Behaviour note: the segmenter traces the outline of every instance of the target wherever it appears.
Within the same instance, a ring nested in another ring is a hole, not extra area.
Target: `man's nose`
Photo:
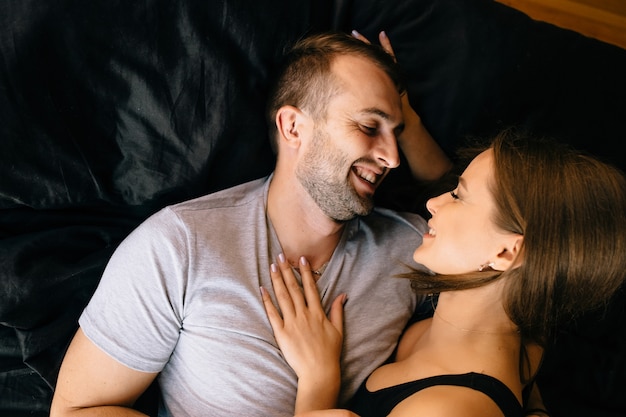
[[[400,164],[400,158],[397,143],[396,137],[393,135],[386,135],[377,147],[375,157],[378,162],[383,166],[387,168],[397,168]]]

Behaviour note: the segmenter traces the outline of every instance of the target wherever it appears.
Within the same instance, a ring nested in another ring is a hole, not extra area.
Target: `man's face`
[[[326,120],[318,122],[296,171],[297,177],[312,198],[327,216],[337,221],[346,221],[358,215],[366,215],[373,209],[373,193],[391,169],[400,165],[396,139],[403,127],[401,100],[396,88],[386,74],[372,63],[361,57],[341,56],[336,59],[332,68],[340,87],[339,94],[332,97],[326,110]]]

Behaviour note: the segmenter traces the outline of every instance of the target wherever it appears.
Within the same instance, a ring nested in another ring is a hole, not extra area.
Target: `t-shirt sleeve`
[[[95,293],[79,319],[79,323],[86,336],[102,350],[124,365],[143,372],[160,372],[167,362],[177,342],[184,314],[183,309],[188,266],[186,251],[188,235],[185,228],[172,211],[166,208],[148,219],[129,235],[119,246],[108,263]]]

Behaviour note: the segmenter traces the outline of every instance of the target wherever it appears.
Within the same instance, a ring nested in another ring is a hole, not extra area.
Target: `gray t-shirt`
[[[268,266],[282,250],[266,214],[267,180],[261,179],[164,209],[149,218],[123,241],[108,264],[97,290],[80,319],[80,324],[86,336],[113,358],[130,368],[146,372],[158,372],[163,403],[159,415],[188,416],[243,416],[276,417],[293,415],[297,381],[293,371],[281,356],[263,307],[259,287],[263,286],[273,295]],[[317,285],[327,311],[336,296],[344,292],[349,295],[345,308],[345,337],[342,362],[343,376],[342,402],[347,400],[370,373],[391,355],[402,330],[415,309],[417,301],[406,279],[392,277],[413,264],[412,251],[420,242],[427,223],[419,216],[376,209],[371,215],[348,222],[339,244]]]

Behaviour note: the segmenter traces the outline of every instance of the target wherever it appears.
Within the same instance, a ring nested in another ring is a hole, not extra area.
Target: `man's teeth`
[[[375,184],[376,180],[376,175],[372,173],[365,173],[361,172],[359,176],[365,180],[373,184]]]
[[[376,184],[379,179],[380,176],[375,173],[374,171],[357,166],[353,167],[353,172],[362,179],[372,184]]]

